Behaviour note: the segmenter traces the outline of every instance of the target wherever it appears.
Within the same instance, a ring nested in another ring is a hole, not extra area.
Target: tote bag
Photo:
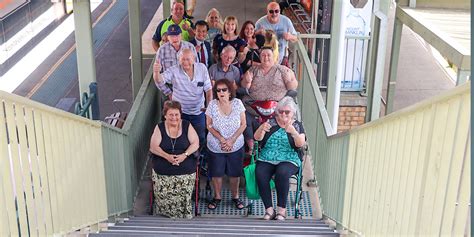
[[[248,166],[244,167],[245,183],[246,189],[246,195],[248,199],[257,200],[255,199],[260,199],[256,178],[256,164],[254,158],[254,154],[252,154],[250,163]],[[274,190],[275,184],[272,178],[270,181],[270,188]],[[255,153],[258,155],[258,148],[257,148]]]

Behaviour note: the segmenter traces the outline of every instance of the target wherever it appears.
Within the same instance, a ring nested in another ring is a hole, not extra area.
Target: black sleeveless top
[[[182,128],[182,133],[176,140],[169,137],[166,131],[164,122],[159,123],[158,126],[159,127],[162,139],[160,144],[160,148],[164,151],[169,154],[180,154],[185,153],[186,149],[191,145],[188,138],[188,129],[191,123],[183,119],[181,124]],[[195,156],[191,155],[189,156],[178,166],[173,165],[166,160],[166,159],[155,154],[152,154],[153,166],[154,171],[158,174],[163,175],[178,175],[191,174],[196,171],[196,160]],[[173,151],[172,139],[174,144],[174,149]]]

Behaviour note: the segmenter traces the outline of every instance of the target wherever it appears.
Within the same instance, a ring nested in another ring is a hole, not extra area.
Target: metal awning
[[[460,69],[466,70],[470,70],[470,55],[471,33],[470,27],[471,15],[469,10],[461,10],[426,8],[411,8],[398,6],[396,16],[403,24],[409,27],[440,52],[446,58]]]

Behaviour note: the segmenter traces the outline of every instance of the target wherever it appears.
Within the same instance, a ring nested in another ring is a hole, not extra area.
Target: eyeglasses
[[[278,110],[279,115],[280,114],[284,114],[288,115],[293,111],[287,110]]]
[[[228,90],[228,88],[218,88],[217,87],[216,92],[227,92]]]
[[[276,10],[269,10],[268,12],[271,14],[277,14],[281,11],[278,9],[274,9]]]

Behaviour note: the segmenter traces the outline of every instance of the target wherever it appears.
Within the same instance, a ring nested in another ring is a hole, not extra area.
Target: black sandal
[[[214,210],[218,207],[221,202],[221,199],[217,199],[213,198],[208,204],[208,209],[213,210]]]
[[[245,208],[245,206],[243,202],[238,198],[233,198],[232,201],[234,204],[236,209],[237,208],[239,210],[243,210],[241,209]]]

